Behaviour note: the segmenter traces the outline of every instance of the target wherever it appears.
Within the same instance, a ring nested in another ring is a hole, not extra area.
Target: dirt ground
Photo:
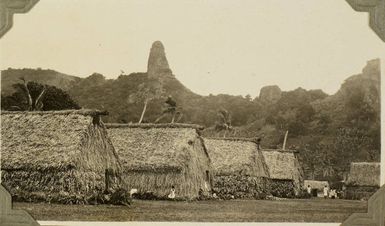
[[[311,199],[309,200],[282,200],[278,201],[264,200],[225,200],[184,202],[176,201],[155,201],[133,200],[132,206],[92,205],[66,205],[39,203],[14,203],[14,209],[23,209],[27,211],[37,220],[64,221],[68,220],[75,221],[181,221],[232,222],[330,222],[342,222],[351,214],[357,212],[367,212],[367,202],[363,201],[320,199]]]

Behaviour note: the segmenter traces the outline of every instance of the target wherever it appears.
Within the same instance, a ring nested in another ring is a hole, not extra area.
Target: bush
[[[296,198],[303,199],[308,199],[312,198],[312,194],[310,194],[305,190],[300,190],[298,194],[297,193]]]
[[[287,198],[294,198],[295,196],[295,194],[294,189],[295,191],[294,185],[292,181],[274,181],[273,179],[271,186],[271,194],[276,197]]]
[[[254,196],[254,198],[259,200],[266,199],[267,199],[268,194],[265,192],[259,192],[261,193],[256,193]]]
[[[225,199],[265,199],[268,194],[269,196],[269,181],[263,178],[252,177],[243,175],[231,175],[227,176],[216,176],[213,182],[213,193],[217,194],[218,198]]]
[[[130,196],[128,191],[124,189],[121,188],[111,193],[110,199],[108,202],[109,204],[122,205],[131,205],[129,204],[133,201],[132,200]]]
[[[156,196],[156,195],[153,194],[153,192],[145,192],[143,193],[137,193],[133,194],[133,198],[137,199],[152,200],[166,199],[165,197],[161,198]]]

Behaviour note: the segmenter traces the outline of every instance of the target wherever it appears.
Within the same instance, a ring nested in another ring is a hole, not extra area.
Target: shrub
[[[305,190],[300,190],[298,194],[297,193],[296,198],[303,199],[308,199],[312,198],[312,194],[310,194]]]
[[[276,181],[273,180],[271,186],[271,194],[276,197],[287,198],[295,198],[294,185],[292,181],[286,181],[282,180]]]

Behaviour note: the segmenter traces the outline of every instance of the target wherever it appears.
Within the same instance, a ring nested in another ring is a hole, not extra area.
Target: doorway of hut
[[[111,189],[112,189],[114,177],[115,177],[113,169],[109,168],[108,168],[106,169],[105,170],[105,191],[107,191],[107,192]]]
[[[207,169],[206,172],[205,170],[206,174],[205,187],[206,191],[210,191],[208,190],[211,188],[212,186],[211,182],[212,183],[210,175],[210,173]],[[210,186],[210,188],[208,187]]]

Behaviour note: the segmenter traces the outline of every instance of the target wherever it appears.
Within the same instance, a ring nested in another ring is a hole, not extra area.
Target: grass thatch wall
[[[345,199],[362,200],[368,200],[379,188],[380,187],[366,186],[347,186],[347,187],[344,193],[344,197]]]
[[[205,144],[212,162],[213,169],[215,174],[213,188],[219,195],[225,198],[232,195],[236,198],[259,198],[262,193],[267,194],[269,181],[267,179],[269,176],[268,171],[261,152],[257,148],[256,144],[252,141],[241,139],[210,139],[205,139]]]
[[[303,188],[303,172],[295,153],[287,151],[264,149],[262,151],[265,161],[267,165],[270,177],[274,182],[273,186],[271,188],[273,193],[281,194],[284,193],[291,194],[291,189],[295,195]],[[285,191],[285,186],[286,188],[287,191]]]
[[[28,199],[32,197],[31,193],[43,193],[42,197],[46,197],[49,202],[54,196],[58,199],[65,199],[65,197],[73,197],[77,200],[83,201],[96,192],[102,192],[105,188],[105,170],[109,169],[117,173],[119,172],[119,165],[117,157],[111,142],[107,136],[105,128],[99,117],[102,112],[87,110],[80,110],[76,111],[32,112],[1,112],[2,132],[1,155],[2,183],[10,190],[12,195],[17,196],[21,199]]]
[[[136,188],[141,195],[149,191],[158,198],[162,198],[168,195],[172,186],[175,186],[177,198],[190,199],[198,197],[199,189],[205,189],[205,181],[207,185],[207,189],[211,189],[209,178],[206,177],[207,170],[210,178],[211,173],[210,164],[210,160],[201,139],[196,130],[196,127],[183,124],[163,124],[155,126],[146,124],[139,125],[121,124],[123,125],[109,124],[107,126],[109,134],[121,161],[123,172],[123,181],[127,189]]]
[[[351,163],[351,165],[346,184],[345,198],[350,199],[368,199],[372,195],[379,189],[380,185],[380,163],[374,162],[358,162],[354,163]]]
[[[356,163],[351,163],[351,165],[347,181],[346,180],[346,185],[351,186],[368,186],[379,187],[380,185],[380,163],[374,162],[354,162]]]

